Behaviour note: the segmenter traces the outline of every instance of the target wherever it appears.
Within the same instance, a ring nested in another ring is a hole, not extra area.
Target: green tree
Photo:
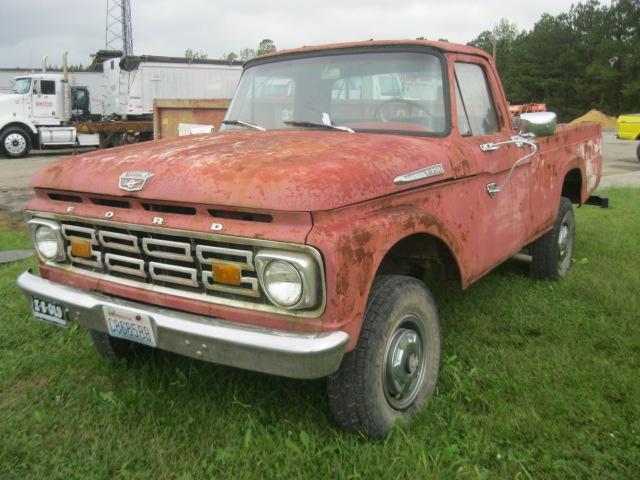
[[[194,51],[193,49],[189,48],[185,50],[184,56],[189,60],[203,60],[208,58],[208,54],[201,52]]]
[[[224,53],[221,57],[222,60],[225,60],[231,62],[238,60],[238,56],[236,53],[232,52],[228,53]]]
[[[497,64],[508,99],[513,103],[544,102],[552,110],[557,112],[561,120],[569,120],[592,108],[597,108],[611,115],[640,110],[640,0],[620,0],[612,4],[602,4],[596,0],[574,4],[567,12],[556,15],[543,14],[530,31],[518,32],[514,25],[502,19],[492,31],[483,31],[469,43],[491,53],[495,37],[497,54]]]
[[[247,61],[251,59],[256,57],[256,52],[254,49],[248,48],[244,48],[246,49],[242,49],[239,53],[240,60],[245,61]]]
[[[264,55],[264,54],[276,51],[276,47],[274,43],[271,39],[263,39],[259,44],[256,54],[257,56]]]

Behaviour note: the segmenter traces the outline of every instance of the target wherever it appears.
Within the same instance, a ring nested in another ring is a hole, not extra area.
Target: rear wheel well
[[[582,177],[580,169],[576,168],[569,171],[565,176],[562,187],[562,192],[561,196],[566,197],[570,199],[572,203],[577,204],[581,204],[582,182]]]
[[[413,277],[425,282],[429,287],[444,283],[456,283],[460,285],[461,278],[457,262],[447,245],[440,239],[432,235],[424,233],[416,233],[404,238],[396,243],[385,255],[378,268],[376,275],[391,274],[405,275]]]

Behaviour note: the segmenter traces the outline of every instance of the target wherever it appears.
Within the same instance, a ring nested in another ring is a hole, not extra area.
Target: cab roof
[[[63,73],[52,73],[34,72],[32,73],[28,73],[14,77],[14,80],[25,78],[45,80],[58,80],[63,78]]]
[[[343,49],[392,46],[421,46],[433,48],[444,52],[459,53],[479,56],[491,61],[492,57],[485,51],[475,47],[447,42],[423,40],[419,39],[413,40],[408,39],[404,40],[374,40],[339,43],[310,46],[304,46],[300,48],[290,49],[273,52],[266,54],[249,61],[246,65],[250,65],[254,62],[273,57],[286,56],[294,54],[324,51],[322,50],[333,51]]]

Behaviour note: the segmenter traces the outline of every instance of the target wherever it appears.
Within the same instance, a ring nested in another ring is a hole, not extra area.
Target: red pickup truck
[[[72,321],[89,328],[98,352],[112,359],[123,358],[142,345],[231,366],[302,379],[327,377],[329,403],[339,426],[376,437],[416,414],[435,391],[441,355],[441,334],[436,304],[423,279],[456,280],[463,289],[521,250],[529,249],[534,277],[558,279],[568,273],[574,249],[575,223],[572,205],[598,202],[591,194],[599,182],[602,158],[601,130],[598,125],[556,126],[553,113],[524,114],[515,128],[493,60],[485,52],[468,46],[420,41],[373,41],[304,48],[267,55],[247,63],[221,132],[152,142],[80,155],[45,166],[33,179],[35,198],[27,205],[28,224],[39,259],[40,276],[25,271],[18,279],[37,319],[64,326]]]

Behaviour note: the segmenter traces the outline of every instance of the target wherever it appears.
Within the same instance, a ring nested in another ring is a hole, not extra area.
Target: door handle
[[[518,148],[522,148],[526,145],[532,148],[531,152],[517,160],[512,166],[502,185],[498,186],[495,181],[486,185],[487,193],[490,198],[494,198],[502,189],[509,185],[512,176],[515,169],[520,164],[536,154],[538,150],[538,146],[536,142],[523,136],[515,135],[509,141],[485,143],[480,145],[480,149],[485,152],[498,150],[502,146],[508,144],[515,144]]]

